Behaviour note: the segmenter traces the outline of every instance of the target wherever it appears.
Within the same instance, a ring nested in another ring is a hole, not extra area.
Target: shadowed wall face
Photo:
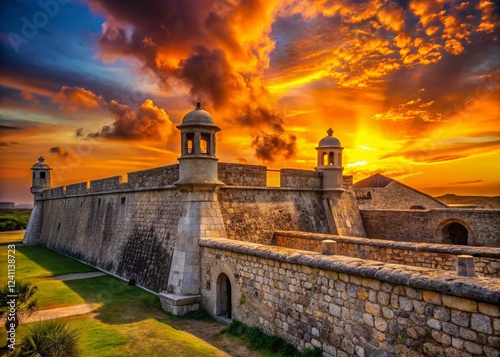
[[[179,194],[176,189],[115,193],[48,200],[44,201],[44,213],[41,232],[41,243],[48,247],[120,276],[126,279],[134,278],[137,284],[158,292],[166,289],[172,256],[173,246],[177,232],[177,226],[180,215]]]

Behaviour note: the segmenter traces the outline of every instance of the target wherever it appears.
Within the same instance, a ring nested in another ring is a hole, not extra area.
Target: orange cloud
[[[60,104],[61,108],[66,108],[71,110],[75,110],[79,108],[95,108],[100,106],[104,104],[105,102],[102,96],[98,96],[92,92],[83,88],[77,87],[71,87],[63,86],[61,89],[53,98],[54,103]]]
[[[86,135],[88,138],[99,138],[125,140],[158,141],[166,140],[173,132],[173,125],[168,115],[165,110],[155,106],[151,99],[146,99],[139,107],[134,110],[125,104],[120,104],[113,100],[109,104],[108,108],[115,118],[114,122],[101,128],[98,132],[92,132]],[[83,129],[77,129],[77,136],[84,136]]]

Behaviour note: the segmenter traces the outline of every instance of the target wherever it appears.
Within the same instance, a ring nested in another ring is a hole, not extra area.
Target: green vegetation
[[[322,350],[318,348],[310,349],[305,349],[300,352],[296,350],[294,346],[287,342],[282,337],[268,335],[263,332],[257,327],[251,327],[234,319],[224,332],[226,332],[231,335],[241,337],[248,342],[250,349],[267,351],[272,353],[276,356],[291,357],[322,357]]]
[[[31,278],[47,277],[70,273],[74,273],[96,271],[96,269],[60,254],[50,249],[40,246],[16,246],[15,262],[16,270],[16,280],[21,280]],[[5,246],[0,248],[0,272],[6,272],[7,268],[8,248]]]
[[[26,229],[32,209],[0,209],[0,231],[10,231],[17,230]]]
[[[66,322],[54,320],[49,320],[32,324],[20,343],[16,348],[14,356],[19,357],[33,357],[46,356],[69,357],[76,357],[80,355],[79,347],[79,339],[77,331],[69,327]]]
[[[203,311],[194,312],[188,317],[174,317],[161,311],[158,297],[134,286],[128,286],[127,282],[110,276],[105,276],[76,280],[59,281],[51,279],[51,276],[76,272],[94,271],[94,269],[41,246],[16,246],[16,281],[29,279],[39,287],[39,301],[40,310],[46,310],[51,308],[84,304],[95,304],[95,310],[90,313],[52,320],[67,322],[72,329],[77,330],[80,336],[79,350],[82,356],[104,357],[123,356],[220,356],[226,355],[223,351],[200,338],[183,330],[187,326],[196,334],[213,341],[227,340],[234,345],[243,346],[219,334],[222,327]],[[35,323],[22,323],[16,331],[16,342],[17,348],[31,332]],[[0,271],[7,268],[3,266],[7,259],[7,247],[0,247]],[[0,341],[6,341],[6,331],[0,328]]]

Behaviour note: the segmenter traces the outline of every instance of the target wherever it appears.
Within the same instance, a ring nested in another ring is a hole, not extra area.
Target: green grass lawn
[[[87,303],[98,303],[97,309],[93,312],[82,315],[64,318],[71,326],[79,331],[82,351],[82,356],[177,356],[225,356],[222,350],[188,332],[182,330],[182,320],[165,313],[161,310],[157,296],[109,275],[85,279],[65,281],[51,280],[51,276],[69,273],[93,271],[93,268],[40,246],[17,246],[16,251],[16,279],[29,280],[39,287],[39,306],[41,310]],[[6,271],[7,246],[0,246],[0,275]],[[18,342],[31,324],[21,324],[17,331]],[[4,329],[0,327],[0,347],[5,346],[6,334]],[[198,323],[213,326],[218,323],[201,321]],[[1,275],[0,281],[6,282]]]
[[[9,243],[14,242],[18,243],[22,242],[24,235],[25,231],[9,231],[5,232],[0,232],[0,244],[5,243]]]

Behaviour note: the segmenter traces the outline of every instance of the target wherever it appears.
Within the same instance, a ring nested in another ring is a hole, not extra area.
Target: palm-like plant
[[[12,328],[11,324],[13,324],[15,329],[19,325],[21,316],[28,316],[38,310],[38,306],[36,294],[39,288],[28,281],[17,281],[15,287],[14,292],[12,292],[12,288],[5,284],[0,291],[0,317],[6,317],[5,327],[7,331]]]
[[[60,357],[75,357],[80,355],[78,334],[76,330],[69,328],[65,321],[49,320],[37,323],[30,327],[26,335],[24,336],[15,352],[14,356],[19,357],[39,357],[43,356]]]

